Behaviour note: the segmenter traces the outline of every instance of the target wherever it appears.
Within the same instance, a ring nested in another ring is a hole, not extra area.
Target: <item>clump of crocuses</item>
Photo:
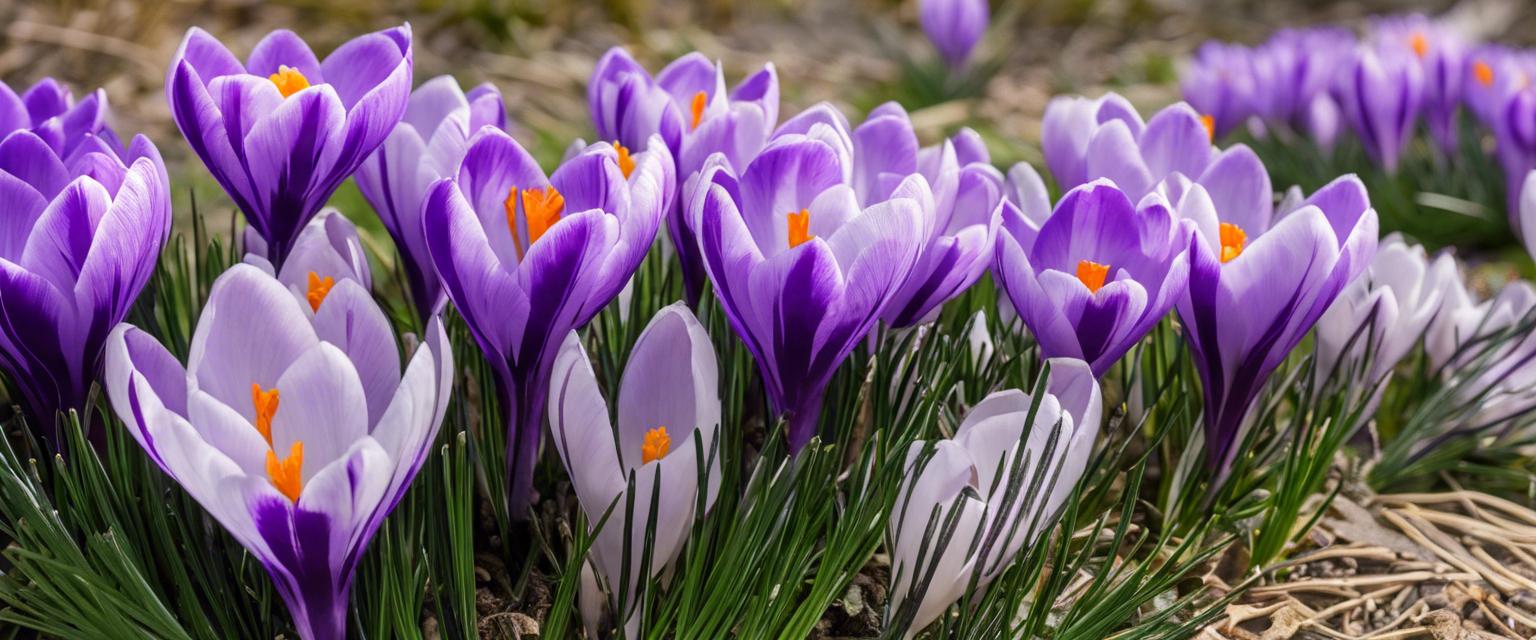
[[[587,518],[593,528],[609,514],[593,545],[590,560],[606,581],[613,606],[630,637],[635,637],[641,620],[634,607],[642,585],[671,566],[692,527],[701,490],[706,510],[713,503],[718,486],[720,470],[715,451],[721,416],[717,362],[709,336],[685,305],[678,303],[660,310],[641,334],[631,352],[618,387],[617,415],[611,418],[588,357],[575,331],[567,335],[554,367],[549,402],[553,438]],[[597,620],[587,620],[588,627],[596,637]],[[699,478],[706,478],[707,486],[699,486]],[[651,548],[644,548],[649,535]]]
[[[696,51],[683,56],[663,68],[654,78],[621,47],[614,47],[599,60],[588,85],[589,108],[599,139],[622,149],[643,149],[651,137],[659,135],[675,158],[678,188],[687,188],[712,154],[721,154],[722,160],[739,172],[765,146],[778,121],[779,83],[771,62],[727,92],[723,68]],[[668,232],[682,269],[685,290],[690,304],[697,305],[705,279],[694,232],[676,198],[666,212]]]
[[[308,640],[347,637],[348,600],[356,567],[372,537],[403,494],[423,462],[447,407],[452,384],[452,352],[441,324],[434,318],[402,373],[398,345],[387,318],[356,279],[308,272],[304,289],[292,289],[259,266],[240,263],[217,278],[196,328],[185,367],[150,334],[129,324],[118,325],[107,342],[105,386],[113,408],[142,448],[266,568],[292,615],[299,636]]]
[[[659,137],[652,137],[645,148],[633,152],[601,142],[579,151],[548,177],[535,161],[508,133],[487,126],[474,135],[456,176],[439,180],[428,189],[422,212],[426,246],[447,294],[488,359],[497,380],[501,408],[507,422],[507,497],[512,517],[522,518],[533,497],[533,474],[543,430],[550,371],[562,341],[571,330],[583,326],[622,290],[652,245],[675,182],[673,159]]]
[[[951,439],[912,444],[907,457],[908,474],[892,509],[886,534],[891,556],[891,598],[886,623],[904,625],[906,638],[913,638],[973,587],[983,589],[1012,563],[1020,552],[1047,532],[1085,471],[1101,424],[1102,406],[1099,384],[1087,363],[1068,357],[1047,360],[1049,375],[1043,395],[1036,397],[1015,389],[991,394],[972,408]]]
[[[16,126],[0,142],[0,247],[0,364],[19,402],[39,433],[57,447],[56,412],[86,409],[87,395],[100,370],[103,345],[111,328],[124,319],[151,276],[171,226],[170,185],[159,152],[146,137],[135,137],[126,150],[101,121],[105,107],[101,94],[92,94],[91,104],[73,104],[61,87],[47,80],[26,93],[27,120],[0,117],[0,126]]]
[[[198,28],[190,29],[173,60],[165,83],[173,118],[190,145],[265,242],[268,259],[280,267],[302,229],[344,181],[382,144],[406,111],[412,80],[412,36],[408,25],[353,38],[320,62],[305,42],[291,31],[275,30],[256,45],[244,65],[213,36]]]

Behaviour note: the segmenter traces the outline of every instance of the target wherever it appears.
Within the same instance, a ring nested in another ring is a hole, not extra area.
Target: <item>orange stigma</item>
[[[1238,225],[1227,223],[1220,223],[1219,233],[1221,248],[1220,257],[1221,263],[1226,263],[1236,258],[1243,252],[1246,241],[1246,234]]]
[[[1416,56],[1422,59],[1429,53],[1429,44],[1428,40],[1424,34],[1416,31],[1410,38],[1410,45]]]
[[[272,442],[272,421],[279,406],[280,396],[279,391],[275,388],[264,391],[258,383],[252,383],[252,400],[255,411],[255,427],[270,447]]]
[[[642,464],[646,464],[664,457],[670,452],[671,440],[664,425],[659,426],[646,432],[641,446]]]
[[[1109,271],[1109,265],[1097,263],[1087,260],[1080,260],[1077,266],[1076,273],[1077,277],[1088,289],[1091,293],[1095,293],[1105,284]]]
[[[617,163],[623,175],[626,179],[630,177],[634,169],[636,164],[628,149],[618,142],[616,140],[613,145],[617,154]]]
[[[1490,87],[1494,84],[1495,77],[1493,68],[1486,62],[1482,60],[1478,60],[1473,63],[1473,74],[1476,81],[1483,87]]]
[[[564,206],[563,196],[551,186],[546,188],[533,188],[520,190],[516,187],[510,188],[508,198],[503,202],[507,220],[519,260],[525,255],[526,250],[519,240],[517,219],[518,211],[517,205],[520,200],[527,228],[528,249],[560,219]]]
[[[707,94],[703,91],[699,91],[693,97],[691,103],[691,113],[692,117],[691,124],[691,129],[697,129],[703,118],[704,113],[708,98]]]
[[[1205,114],[1200,116],[1200,120],[1206,131],[1209,137],[1213,142],[1215,137],[1216,125],[1214,116],[1210,114]]]
[[[307,78],[297,69],[285,65],[280,65],[278,72],[270,75],[269,79],[277,88],[281,94],[285,98],[311,86]]]
[[[809,232],[810,212],[806,209],[801,209],[799,213],[791,212],[787,214],[788,242],[789,247],[794,248],[814,238]]]
[[[302,480],[301,471],[303,459],[303,441],[294,441],[288,455],[285,459],[280,459],[274,451],[268,450],[266,460],[266,469],[270,480],[274,487],[291,500],[296,503],[300,496],[302,488]]]
[[[308,272],[308,285],[306,297],[313,311],[317,312],[323,302],[335,284],[333,277],[329,276],[322,278],[314,271]]]

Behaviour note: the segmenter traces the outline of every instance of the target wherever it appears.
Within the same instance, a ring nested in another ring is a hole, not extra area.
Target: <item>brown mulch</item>
[[[1270,571],[1268,577],[1227,608],[1225,618],[1203,630],[1202,639],[1281,640],[1292,638],[1344,640],[1386,640],[1423,637],[1438,640],[1479,640],[1493,638],[1530,638],[1536,635],[1536,511],[1505,499],[1470,490],[1443,493],[1382,495],[1359,500],[1341,495],[1306,540],[1308,548]]]

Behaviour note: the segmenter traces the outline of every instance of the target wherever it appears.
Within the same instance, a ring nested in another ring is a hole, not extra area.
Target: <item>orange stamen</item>
[[[1494,83],[1495,77],[1493,68],[1487,63],[1481,60],[1476,60],[1473,65],[1473,72],[1475,80],[1483,87],[1490,87]]]
[[[255,427],[270,447],[272,442],[271,432],[272,428],[272,422],[279,405],[280,398],[279,389],[263,390],[259,384],[252,383],[252,400],[255,411]]]
[[[527,221],[529,242],[530,247],[560,219],[564,204],[563,196],[551,186],[547,189],[535,188],[523,190],[522,199],[524,214]]]
[[[274,451],[268,450],[266,460],[266,469],[270,480],[274,487],[291,500],[296,503],[300,496],[302,488],[302,481],[301,470],[303,459],[303,441],[295,441],[292,445],[288,456],[284,459],[280,459]]]
[[[636,165],[628,149],[615,140],[614,145],[617,155],[617,163],[623,175],[626,179],[630,177]]]
[[[322,278],[314,271],[308,272],[308,286],[306,297],[313,311],[317,312],[323,302],[335,284],[333,277],[329,276]]]
[[[1210,139],[1214,141],[1216,128],[1216,125],[1214,116],[1209,114],[1200,115],[1200,119]]]
[[[519,261],[525,255],[525,249],[520,240],[518,230],[518,201],[522,203],[523,214],[527,223],[528,249],[560,219],[564,204],[563,196],[552,187],[524,189],[520,191],[517,187],[510,187],[507,199],[503,202],[508,224]],[[620,155],[620,162],[622,170],[624,155]]]
[[[642,464],[647,464],[653,461],[658,460],[666,456],[670,450],[671,440],[664,425],[659,426],[646,432],[641,446]]]
[[[1422,59],[1429,53],[1429,43],[1424,34],[1415,32],[1410,39],[1410,45],[1416,56]]]
[[[702,120],[708,97],[705,91],[699,91],[693,97],[691,103],[692,122],[691,128],[696,130]]]
[[[297,69],[285,65],[280,65],[278,72],[270,75],[269,80],[274,83],[284,99],[311,86],[307,78]]]
[[[806,209],[801,209],[799,213],[789,212],[787,221],[788,229],[788,244],[791,249],[814,238],[809,232],[810,212]]]
[[[1109,270],[1109,265],[1097,263],[1087,260],[1080,260],[1077,266],[1076,274],[1078,278],[1088,289],[1092,293],[1096,293],[1105,283]]]
[[[1236,258],[1243,252],[1246,241],[1246,234],[1238,225],[1227,223],[1221,223],[1219,229],[1221,249],[1220,259],[1223,264]]]

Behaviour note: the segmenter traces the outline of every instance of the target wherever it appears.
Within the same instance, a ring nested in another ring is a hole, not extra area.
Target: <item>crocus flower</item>
[[[705,508],[711,506],[718,491],[720,469],[713,454],[721,416],[717,363],[710,337],[686,306],[680,303],[662,309],[644,329],[632,350],[619,384],[616,423],[611,419],[588,357],[575,331],[568,334],[555,362],[549,402],[553,438],[591,527],[612,511],[592,546],[590,560],[605,579],[615,600],[624,591],[628,602],[613,602],[631,637],[638,631],[639,616],[630,610],[644,581],[663,572],[676,559],[693,523],[699,490],[705,490]],[[651,566],[642,567],[648,530],[652,533]],[[707,487],[699,487],[700,464],[707,464]],[[654,498],[657,505],[654,521],[649,508]]]
[[[520,518],[531,503],[533,471],[543,426],[550,371],[564,335],[586,323],[621,291],[653,243],[668,196],[675,188],[672,158],[658,136],[642,151],[630,153],[599,142],[564,163],[548,179],[533,158],[505,132],[487,126],[474,135],[456,178],[441,179],[429,187],[422,214],[427,247],[445,290],[493,367],[507,424],[508,498],[511,513]]]
[[[88,391],[99,372],[103,346],[110,330],[125,317],[152,274],[171,226],[171,201],[167,174],[157,149],[146,137],[135,137],[121,157],[111,149],[120,143],[83,129],[64,128],[80,137],[58,145],[75,151],[65,158],[51,142],[29,129],[13,131],[0,142],[0,238],[0,366],[9,379],[15,398],[36,427],[57,447],[54,430],[57,411],[85,410]]]
[[[1407,244],[1399,234],[1391,234],[1382,240],[1370,265],[1361,276],[1348,284],[1318,322],[1316,340],[1318,378],[1350,375],[1367,386],[1383,383],[1394,367],[1417,345],[1439,310],[1447,287],[1460,280],[1454,258],[1444,252],[1430,263],[1423,246]]]
[[[100,145],[105,145],[119,156],[123,153],[118,139],[108,125],[109,110],[104,90],[98,89],[77,102],[68,88],[52,78],[44,78],[19,95],[4,83],[0,81],[0,140],[15,131],[30,131],[45,141],[57,156],[71,159],[77,148],[84,142],[93,142],[87,149],[92,151],[101,150]]]
[[[985,33],[989,19],[989,9],[987,0],[919,0],[919,17],[922,28],[952,70],[961,70],[966,66],[973,50]]]
[[[1478,302],[1467,292],[1460,280],[1452,280],[1446,288],[1441,312],[1430,325],[1425,341],[1430,363],[1454,384],[1459,399],[1476,407],[1470,423],[1456,427],[1477,431],[1505,424],[1536,409],[1536,334],[1508,335],[1509,331],[1527,328],[1536,318],[1536,288],[1522,280],[1508,284],[1492,299]]]
[[[653,78],[624,48],[615,46],[599,60],[588,86],[589,107],[599,138],[621,148],[643,149],[652,135],[660,135],[677,161],[678,187],[687,187],[711,155],[718,153],[738,172],[764,147],[778,120],[779,92],[777,73],[771,62],[727,93],[722,67],[695,51],[673,61]],[[689,304],[697,304],[705,278],[695,238],[680,207],[676,203],[667,210],[668,234],[680,262]]]
[[[262,252],[260,239],[247,227],[246,242],[247,252],[244,261],[276,275],[280,282],[317,307],[337,281],[344,279],[354,280],[364,291],[370,291],[372,286],[372,274],[362,243],[355,226],[335,208],[325,208],[308,223],[296,242],[289,259],[280,270],[274,269]]]
[[[1368,266],[1377,245],[1378,221],[1363,184],[1354,176],[1344,176],[1325,186],[1273,225],[1249,211],[1215,209],[1202,197],[1199,184],[1180,198],[1179,214],[1195,221],[1198,240],[1191,245],[1188,293],[1177,305],[1203,386],[1205,399],[1204,416],[1208,465],[1223,478],[1234,458],[1249,410],[1268,377],[1303,338],[1344,287]]]
[[[1358,136],[1367,153],[1389,173],[1395,173],[1401,155],[1415,129],[1424,94],[1424,71],[1412,54],[1401,52],[1381,52],[1362,46],[1337,78],[1335,92],[1346,121]]]
[[[271,261],[281,267],[300,231],[337,189],[386,138],[405,112],[412,81],[411,30],[407,25],[366,35],[347,42],[321,62],[298,36],[287,30],[272,31],[257,45],[244,65],[213,36],[195,27],[188,31],[172,63],[165,85],[173,116],[190,145],[245,216],[247,223],[265,239]]]
[[[1145,128],[1145,123],[1137,111],[1126,99],[1115,93],[1108,93],[1097,99],[1075,96],[1057,96],[1048,103],[1043,118],[1041,133],[1041,150],[1047,165],[1058,186],[1064,191],[1085,183],[1096,176],[1090,176],[1087,164],[1088,149],[1093,138],[1107,123],[1120,121],[1133,139]]]
[[[991,263],[992,243],[1001,220],[998,207],[1003,195],[1003,177],[990,163],[990,157],[975,131],[964,130],[940,144],[921,149],[907,113],[898,103],[887,103],[874,109],[860,126],[852,132],[853,187],[860,206],[867,207],[890,198],[910,175],[920,174],[933,190],[932,207],[924,210],[933,231],[924,241],[920,259],[904,286],[896,293],[882,318],[889,326],[902,328],[933,320],[943,304],[976,282]],[[965,163],[959,162],[963,150]]]
[[[308,639],[346,637],[348,600],[355,568],[369,541],[402,496],[425,459],[448,404],[452,380],[451,350],[441,325],[434,319],[402,375],[396,340],[383,313],[361,286],[351,279],[338,280],[316,306],[255,265],[234,265],[216,280],[195,332],[185,368],[153,336],[128,324],[119,325],[108,338],[105,384],[113,408],[145,452],[265,566],[293,617],[299,636]]]
[[[1463,59],[1467,51],[1467,43],[1455,30],[1422,14],[1411,14],[1376,19],[1372,25],[1373,46],[1392,55],[1409,57],[1419,65],[1423,81],[1423,109],[1427,128],[1443,154],[1451,158],[1458,153],[1458,116],[1465,76]]]
[[[1063,181],[1058,172],[1058,182],[1065,190],[1096,178],[1108,178],[1134,202],[1171,182],[1194,182],[1204,187],[1218,211],[1245,211],[1244,215],[1268,219],[1272,211],[1273,192],[1263,164],[1249,146],[1238,144],[1221,151],[1211,145],[1212,123],[1186,104],[1178,103],[1160,111],[1144,124],[1128,103],[1111,94],[1094,102],[1075,98],[1048,106],[1042,137],[1043,152],[1054,173],[1060,169],[1084,178],[1081,182]],[[1060,129],[1086,126],[1087,136]]]
[[[438,179],[456,176],[472,135],[484,126],[507,129],[507,117],[501,94],[490,84],[479,85],[466,95],[452,76],[441,76],[428,81],[412,93],[404,116],[382,145],[357,169],[356,180],[359,188],[377,213],[395,243],[418,317],[424,321],[446,299],[426,247],[421,221],[421,207],[427,188]]]
[[[1193,223],[1179,223],[1170,208],[1155,195],[1139,207],[1111,183],[1100,180],[1070,191],[1037,233],[1022,216],[1011,214],[998,238],[995,272],[998,285],[1038,342],[1045,357],[1074,357],[1088,362],[1095,375],[1102,376],[1167,313],[1184,293],[1189,270],[1188,256]]]
[[[922,175],[909,175],[887,200],[861,209],[846,176],[842,157],[832,144],[803,134],[782,134],[738,175],[723,160],[708,163],[686,205],[698,234],[705,267],[733,329],[756,358],[774,413],[788,418],[790,448],[797,452],[815,434],[826,386],[837,368],[868,334],[912,271],[929,231],[922,211],[932,206],[932,195]]]
[[[1261,107],[1256,104],[1256,96],[1260,90],[1257,75],[1254,68],[1256,53],[1244,46],[1212,41],[1200,45],[1181,78],[1181,90],[1184,100],[1200,113],[1208,115],[1214,136],[1225,136],[1257,113]]]
[[[1048,360],[1050,368],[1045,397],[1035,398],[1017,389],[995,392],[973,407],[952,438],[929,444],[914,442],[908,452],[909,474],[899,493],[888,524],[887,537],[892,569],[890,616],[907,609],[912,615],[904,637],[913,638],[963,595],[974,578],[982,589],[1006,569],[1022,549],[1045,535],[1085,470],[1101,423],[1102,403],[1099,386],[1087,363],[1067,357]],[[947,546],[936,546],[947,519],[956,518]]]

